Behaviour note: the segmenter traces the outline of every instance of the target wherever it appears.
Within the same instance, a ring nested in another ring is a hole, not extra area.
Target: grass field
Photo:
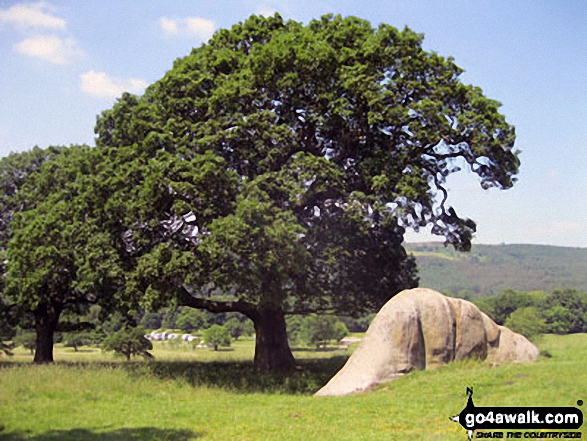
[[[587,401],[587,334],[564,336],[545,336],[538,346],[552,354],[551,358],[541,357],[535,364],[491,366],[478,362],[456,363],[434,371],[415,372],[365,394],[343,397],[318,398],[311,396],[344,362],[348,354],[335,350],[328,351],[296,350],[295,354],[302,368],[289,378],[270,377],[259,378],[251,371],[252,341],[237,342],[230,350],[220,352],[174,348],[158,345],[154,351],[157,361],[150,363],[139,361],[127,363],[93,349],[75,353],[70,349],[56,348],[56,365],[36,366],[29,364],[31,356],[20,350],[9,362],[5,356],[0,363],[0,440],[33,440],[38,441],[71,440],[107,441],[138,440],[414,440],[467,440],[465,431],[447,418],[461,411],[466,402],[465,387],[474,386],[476,406],[576,406],[578,400]],[[583,426],[583,437],[587,437],[587,428]]]

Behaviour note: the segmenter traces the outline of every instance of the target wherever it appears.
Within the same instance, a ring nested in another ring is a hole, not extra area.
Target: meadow
[[[19,349],[13,358],[0,357],[0,441],[32,440],[36,441],[75,440],[103,441],[142,440],[155,441],[174,440],[467,440],[466,431],[448,418],[460,412],[466,403],[466,386],[473,386],[476,406],[577,406],[577,400],[587,401],[587,333],[563,336],[545,335],[537,345],[547,355],[530,364],[490,366],[486,363],[469,361],[452,364],[433,371],[415,372],[361,395],[319,398],[312,396],[345,362],[349,352],[332,348],[324,352],[302,347],[293,351],[301,367],[289,377],[258,377],[252,370],[253,341],[238,341],[230,348],[216,352],[206,349],[194,350],[157,343],[154,352],[155,362],[138,361],[127,362],[93,348],[83,348],[77,353],[70,348],[56,347],[55,365],[34,366],[30,363],[31,355]],[[583,426],[582,436],[587,436],[587,427]]]

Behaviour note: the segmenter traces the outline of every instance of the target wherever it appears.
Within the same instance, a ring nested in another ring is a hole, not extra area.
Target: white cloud
[[[32,29],[54,29],[65,30],[66,26],[66,21],[46,11],[49,6],[46,2],[38,2],[29,4],[23,3],[14,5],[9,8],[0,10],[0,23],[6,23],[12,25],[19,30],[24,31]]]
[[[70,38],[66,39],[56,36],[39,35],[27,38],[15,45],[16,51],[24,55],[40,58],[51,63],[60,65],[67,64],[73,60],[85,56],[84,52],[78,48],[74,40]]]
[[[20,33],[25,34],[26,38],[14,45],[14,49],[20,54],[41,59],[57,65],[67,64],[86,55],[79,47],[73,38],[55,35],[39,34],[39,31],[65,31],[67,24],[66,20],[55,15],[51,12],[54,8],[51,4],[44,1],[34,3],[19,3],[5,9],[0,9],[0,25],[5,24],[12,26]]]
[[[133,78],[128,79],[124,79],[112,77],[103,72],[89,71],[81,74],[81,81],[80,90],[97,98],[115,98],[119,96],[124,92],[136,94],[141,94],[148,85],[145,80]]]
[[[160,18],[159,25],[165,35],[172,36],[180,35],[197,37],[200,41],[204,42],[210,39],[213,35],[216,28],[216,23],[211,20],[194,16],[175,19],[165,17]]]
[[[215,29],[215,22],[210,20],[197,17],[187,17],[186,20],[187,28],[187,32],[196,36],[202,41],[207,41],[213,36]]]
[[[166,17],[162,17],[159,22],[161,28],[166,35],[175,35],[179,34],[179,24],[178,20],[172,19]]]

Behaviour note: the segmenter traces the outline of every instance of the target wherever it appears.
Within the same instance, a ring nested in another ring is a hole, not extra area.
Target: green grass
[[[295,351],[302,368],[290,377],[257,377],[251,367],[252,343],[244,341],[233,346],[232,351],[176,350],[163,346],[155,348],[157,362],[124,362],[99,352],[74,353],[64,348],[57,348],[56,360],[65,360],[49,366],[35,366],[21,360],[30,360],[30,356],[19,352],[13,360],[0,362],[0,440],[87,440],[91,441],[152,440],[466,440],[464,429],[447,419],[461,410],[466,403],[465,388],[473,385],[475,402],[479,406],[575,406],[578,399],[587,401],[587,334],[565,336],[547,336],[539,342],[540,348],[552,354],[551,358],[541,357],[536,363],[521,365],[505,365],[492,367],[480,362],[457,363],[432,371],[415,372],[365,394],[342,397],[317,398],[311,396],[345,361],[344,351]]]

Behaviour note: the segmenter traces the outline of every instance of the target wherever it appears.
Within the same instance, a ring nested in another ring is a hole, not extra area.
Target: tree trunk
[[[34,313],[35,317],[36,339],[36,347],[33,362],[38,364],[51,363],[54,361],[53,356],[54,334],[57,327],[61,310],[60,305],[48,304],[41,304]]]
[[[253,320],[256,334],[256,339],[254,361],[254,367],[258,372],[267,373],[287,372],[295,369],[295,360],[288,343],[285,317],[283,311],[276,309],[266,309],[258,311]]]
[[[184,287],[176,292],[182,305],[200,309],[205,309],[213,313],[232,312],[240,312],[253,321],[255,329],[256,337],[254,364],[256,371],[264,373],[285,372],[295,369],[295,360],[288,343],[284,312],[278,307],[260,307],[255,304],[240,300],[235,302],[231,301],[215,301],[192,296]],[[270,292],[271,288],[267,287],[266,292]]]

